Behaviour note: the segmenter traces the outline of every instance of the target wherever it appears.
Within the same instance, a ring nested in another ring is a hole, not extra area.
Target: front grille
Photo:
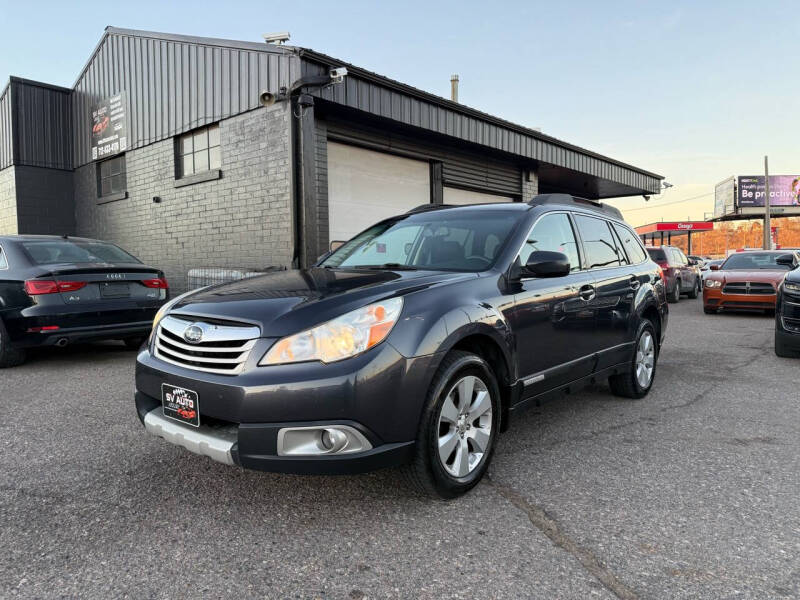
[[[757,282],[733,282],[726,284],[723,288],[723,293],[726,294],[749,295],[775,295],[775,289],[773,285],[769,283]]]
[[[214,323],[200,319],[196,320],[183,316],[179,317],[170,315],[162,319],[158,326],[155,344],[155,356],[161,360],[187,368],[218,374],[234,375],[241,372],[260,334],[259,328],[251,325],[238,325]],[[203,331],[202,340],[197,343],[189,343],[184,337],[184,333],[190,325],[198,325]]]

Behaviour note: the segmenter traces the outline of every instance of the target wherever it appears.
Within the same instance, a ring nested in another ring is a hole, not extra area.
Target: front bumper
[[[711,309],[744,310],[771,310],[775,308],[776,299],[776,295],[736,294],[724,294],[720,288],[704,288],[703,293],[703,301],[705,307]]]
[[[250,469],[273,472],[300,474],[328,475],[361,473],[403,464],[411,460],[415,442],[390,443],[356,454],[331,455],[310,457],[278,456],[275,449],[275,441],[281,429],[309,425],[309,422],[295,423],[252,424],[243,425],[216,423],[202,425],[196,428],[181,424],[163,416],[160,403],[137,392],[136,401],[140,416],[147,432],[162,438],[171,443],[224,464],[235,465]],[[346,425],[364,430],[354,422],[325,423],[325,425]]]
[[[186,368],[161,361],[145,349],[140,352],[137,361],[135,398],[138,415],[148,431],[178,445],[221,462],[264,471],[307,474],[351,474],[402,464],[412,459],[418,425],[429,383],[440,357],[436,355],[406,359],[390,345],[384,343],[358,357],[326,365],[317,363],[248,368],[238,376],[219,375]],[[364,436],[372,448],[354,453],[301,456],[283,456],[278,453],[278,433],[285,428],[336,425],[351,427]],[[161,383],[187,388],[197,393],[201,427],[195,428],[164,417],[161,408]],[[265,350],[258,345],[257,360]]]

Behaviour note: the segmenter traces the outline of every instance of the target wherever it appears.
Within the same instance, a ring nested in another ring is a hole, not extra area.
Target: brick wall
[[[250,270],[274,266],[291,266],[293,247],[289,104],[280,103],[266,109],[260,108],[220,122],[222,178],[175,188],[174,140],[166,140],[126,153],[128,199],[98,204],[96,184],[96,164],[85,165],[75,171],[75,194],[77,234],[115,242],[144,261],[165,271],[174,294],[186,290],[188,269],[199,267],[218,267]],[[154,196],[162,198],[160,203],[153,203]]]
[[[14,234],[18,233],[17,208],[14,167],[9,167],[4,169],[0,170],[0,234]]]
[[[536,171],[532,169],[523,169],[522,174],[521,190],[522,192],[522,199],[523,203],[528,201],[539,193],[538,187],[538,175]]]

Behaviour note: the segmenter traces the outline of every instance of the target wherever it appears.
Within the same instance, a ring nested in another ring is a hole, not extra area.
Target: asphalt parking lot
[[[466,497],[446,504],[417,497],[401,484],[394,470],[353,477],[302,477],[249,472],[220,465],[145,434],[135,416],[132,401],[133,353],[111,343],[42,352],[23,367],[0,372],[0,597],[144,597],[453,598],[786,598],[800,596],[800,443],[799,362],[773,356],[771,317],[703,314],[700,300],[671,305],[671,319],[652,394],[640,402],[617,399],[603,385],[526,412],[501,439],[488,479]]]

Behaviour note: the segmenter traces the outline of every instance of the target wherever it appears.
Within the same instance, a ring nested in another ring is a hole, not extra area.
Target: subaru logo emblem
[[[188,342],[194,344],[200,343],[202,340],[204,332],[202,327],[198,323],[193,323],[186,328],[183,335],[184,339]]]

